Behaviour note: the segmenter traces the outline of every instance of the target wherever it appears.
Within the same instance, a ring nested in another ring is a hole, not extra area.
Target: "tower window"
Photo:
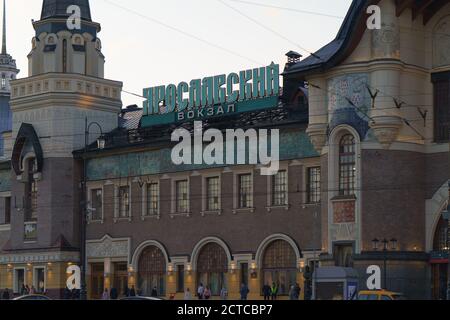
[[[66,73],[67,71],[67,41],[65,38],[63,41],[63,60],[62,58],[63,64],[63,73]]]
[[[2,74],[1,85],[2,89],[6,89],[6,75],[4,74]]]

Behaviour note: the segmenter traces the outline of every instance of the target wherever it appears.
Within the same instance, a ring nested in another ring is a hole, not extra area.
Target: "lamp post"
[[[95,125],[99,128],[100,132],[100,136],[97,140],[97,148],[101,150],[105,148],[105,144],[106,142],[103,136],[102,128],[99,123],[95,122],[88,123],[88,120],[86,116],[85,121],[85,140],[83,160],[83,170],[82,193],[82,210],[80,216],[80,255],[81,285],[80,300],[87,300],[86,272],[86,232],[87,234],[86,226],[86,219],[88,214],[87,191],[87,166],[86,155],[88,151],[89,141],[89,132],[92,126]]]
[[[387,239],[383,239],[381,242],[383,246],[382,250],[383,252],[383,266],[384,264],[383,273],[383,280],[384,278],[383,285],[384,289],[387,289],[387,254],[390,250],[395,251],[397,250],[397,240],[394,238],[389,241]],[[375,239],[373,241],[372,239],[373,246],[373,250],[378,252],[380,241],[381,240]],[[391,245],[390,249],[389,247],[389,242]]]

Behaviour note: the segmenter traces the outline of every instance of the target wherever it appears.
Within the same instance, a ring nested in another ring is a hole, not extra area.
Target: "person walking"
[[[118,292],[116,288],[114,286],[112,289],[111,287],[110,294],[110,299],[113,300],[117,300],[118,298]]]
[[[289,299],[292,300],[297,300],[296,298],[296,294],[295,287],[293,284],[291,287],[290,285],[289,295]]]
[[[2,299],[5,300],[10,300],[10,295],[9,290],[10,289],[6,288],[3,293],[2,295]]]
[[[271,296],[271,288],[269,284],[265,284],[263,287],[263,293],[264,299],[265,301],[269,301]]]
[[[151,297],[156,298],[158,297],[158,293],[156,285],[155,288],[154,286],[151,293]]]
[[[221,290],[220,297],[221,295],[221,300],[225,300],[223,301],[227,300],[228,296],[228,292],[226,288],[224,286]]]
[[[272,284],[271,291],[271,296],[272,300],[277,300],[278,292],[278,287],[276,283],[275,282]]]
[[[36,290],[34,286],[32,286],[29,292],[32,296],[33,295],[36,293]]]
[[[202,283],[201,282],[197,290],[197,296],[199,300],[202,300],[204,296],[204,293],[205,289]]]
[[[184,300],[190,300],[192,299],[192,295],[190,290],[188,287],[185,291],[184,296]]]
[[[247,285],[243,283],[241,286],[240,293],[241,300],[247,300],[248,296],[248,295],[250,291]]]
[[[295,296],[296,300],[299,300],[300,298],[301,292],[301,288],[299,284],[297,283],[296,282],[295,289]]]
[[[136,295],[136,291],[134,285],[133,285],[129,293],[130,298],[131,297],[135,297]]]
[[[208,300],[211,298],[211,294],[212,295],[210,290],[209,287],[206,287],[203,294],[203,298],[206,300]]]
[[[103,293],[102,296],[102,300],[108,300],[110,299],[109,292],[107,288],[105,288]]]

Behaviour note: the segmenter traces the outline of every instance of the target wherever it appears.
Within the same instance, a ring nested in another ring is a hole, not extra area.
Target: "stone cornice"
[[[77,262],[79,259],[79,252],[37,252],[35,253],[11,254],[0,254],[0,264],[6,264],[29,263],[37,263],[60,262]]]

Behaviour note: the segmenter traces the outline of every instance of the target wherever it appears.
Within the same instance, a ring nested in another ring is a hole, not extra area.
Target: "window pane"
[[[356,169],[355,146],[355,141],[353,135],[346,135],[341,138],[339,149],[339,189],[340,195],[345,196],[354,195],[355,191]]]
[[[177,181],[176,184],[176,202],[177,208],[176,208],[178,213],[188,213],[189,209],[188,188],[188,182],[187,180],[183,180],[181,181]]]
[[[6,198],[5,199],[5,224],[10,224],[11,220],[11,199],[12,198],[8,197]]]
[[[239,175],[239,208],[252,208],[253,206],[253,182],[252,175],[250,174]]]
[[[91,208],[92,210],[91,214],[92,220],[101,220],[102,218],[102,209],[103,211],[102,202],[102,189],[96,189],[91,191]]]
[[[220,208],[219,198],[220,192],[220,181],[219,177],[213,177],[207,179],[207,209],[208,211],[219,210]]]
[[[131,215],[129,215],[130,211],[130,203],[129,186],[124,186],[119,188],[119,217],[122,218],[127,218]]]
[[[307,198],[308,203],[319,203],[321,200],[321,171],[320,167],[316,167],[312,168],[309,168],[308,171],[308,200]]]
[[[272,177],[272,205],[275,206],[282,206],[287,205],[287,171],[279,171],[277,174]]]
[[[449,78],[450,76],[443,73],[438,73],[432,78],[439,78],[437,79],[433,79],[434,91],[434,95],[435,129],[434,127],[435,135],[435,142],[448,142],[449,138],[450,122],[450,82]]]
[[[158,215],[159,211],[159,187],[158,183],[152,183],[147,185],[147,216],[149,216]]]

